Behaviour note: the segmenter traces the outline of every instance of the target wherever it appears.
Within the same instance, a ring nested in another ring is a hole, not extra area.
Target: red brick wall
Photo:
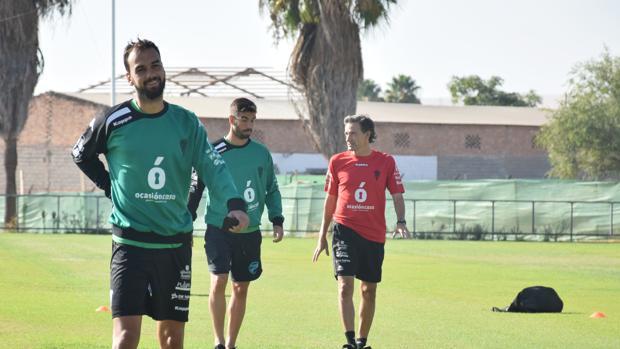
[[[439,160],[438,178],[451,178],[478,170],[473,176],[496,178],[514,174],[515,170],[506,170],[507,164],[515,163],[514,159],[533,168],[526,176],[539,177],[548,169],[540,167],[546,160],[546,152],[532,147],[532,138],[539,128],[522,126],[416,124],[383,123],[378,122],[377,127],[378,138],[374,147],[380,150],[397,155],[437,156]],[[83,177],[71,159],[70,152],[72,147],[94,116],[105,111],[106,106],[51,92],[33,98],[29,111],[29,117],[18,143],[18,168],[24,172],[24,190],[33,192],[54,191],[79,191],[83,187],[87,190],[94,190],[92,183]],[[268,146],[273,153],[317,153],[313,145],[303,130],[299,120],[268,120],[259,118],[255,124],[255,138]],[[228,133],[228,119],[203,118],[210,140],[214,141]],[[480,136],[480,149],[465,148],[466,135]],[[4,192],[5,184],[3,155],[0,159],[0,192]],[[486,167],[471,168],[468,164],[475,164],[479,159]],[[4,144],[0,140],[0,152],[4,153]]]
[[[532,139],[539,127],[529,126],[466,125],[413,124],[379,123],[376,127],[378,137],[375,144],[377,148],[392,154],[409,155],[434,155],[438,156],[471,155],[505,155],[536,156],[545,155],[544,150],[532,148]],[[465,139],[467,135],[477,135],[481,138],[480,149],[469,149],[465,147]],[[395,142],[395,136],[398,132],[409,134],[409,147],[396,147]]]

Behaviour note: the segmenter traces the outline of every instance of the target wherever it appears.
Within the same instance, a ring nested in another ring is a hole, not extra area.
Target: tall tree
[[[499,89],[503,83],[503,79],[494,75],[488,80],[485,81],[475,74],[469,76],[461,77],[453,76],[448,86],[451,94],[453,103],[463,102],[466,105],[514,106],[534,107],[542,102],[541,97],[531,90],[524,96],[515,92],[506,92]]]
[[[387,19],[389,6],[396,3],[396,0],[259,0],[260,8],[268,11],[272,22],[272,27],[276,40],[286,36],[297,36],[297,41],[290,58],[289,69],[292,79],[301,89],[304,100],[297,112],[304,121],[304,127],[311,136],[317,149],[328,157],[344,148],[344,128],[342,120],[347,115],[354,114],[356,110],[356,94],[359,83],[363,76],[363,67],[361,53],[360,30],[373,27]]]
[[[419,104],[421,103],[419,99],[416,94],[420,87],[416,83],[416,81],[409,76],[400,74],[400,75],[393,77],[391,82],[388,85],[388,89],[386,92],[386,101],[396,103],[408,103]]]
[[[16,180],[15,175],[17,164],[17,144],[18,138],[26,122],[28,114],[28,106],[42,68],[42,60],[39,54],[39,44],[38,39],[39,19],[50,15],[57,10],[61,14],[70,12],[71,0],[8,0],[0,2],[0,132],[5,144],[4,162],[6,177],[5,226],[11,227],[17,224],[16,215]]]
[[[620,57],[613,57],[606,48],[599,59],[577,64],[573,69],[569,81],[569,89],[559,108],[552,113],[551,121],[542,127],[536,138],[537,143],[547,150],[552,167],[549,175],[564,178],[593,179],[620,179],[620,118]]]
[[[377,84],[376,84],[374,80],[370,79],[364,79],[359,85],[357,91],[357,99],[365,101],[383,101],[383,98],[379,96],[381,92],[381,87]]]

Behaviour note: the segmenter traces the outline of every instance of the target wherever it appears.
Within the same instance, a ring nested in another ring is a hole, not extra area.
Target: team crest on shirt
[[[380,172],[379,170],[375,170],[374,173],[375,180],[378,180],[380,176]]]

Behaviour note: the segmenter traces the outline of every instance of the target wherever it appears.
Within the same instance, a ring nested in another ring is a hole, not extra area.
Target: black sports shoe
[[[373,349],[369,346],[367,346],[359,345],[358,344],[357,349]]]
[[[219,344],[215,346],[214,349],[226,349],[226,348],[223,344]]]
[[[357,349],[357,347],[350,344],[346,344],[342,346],[342,349]]]

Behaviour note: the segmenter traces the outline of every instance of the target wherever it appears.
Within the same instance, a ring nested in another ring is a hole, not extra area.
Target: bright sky
[[[517,1],[481,0],[400,0],[398,6],[392,8],[390,23],[362,34],[362,43],[365,77],[375,80],[385,91],[387,82],[396,74],[411,75],[422,88],[419,94],[424,104],[449,103],[450,96],[446,86],[452,76],[475,74],[487,79],[494,74],[505,79],[503,90],[524,93],[531,89],[544,96],[561,95],[565,90],[569,71],[578,62],[599,57],[606,44],[613,55],[620,55],[620,0],[521,0]],[[116,0],[116,73],[123,73],[122,50],[126,42],[139,36],[155,41],[161,50],[164,66],[214,66],[271,67],[285,69],[294,40],[286,40],[275,47],[269,27],[269,18],[258,11],[258,0],[235,0],[217,1],[195,0]],[[72,16],[43,21],[40,30],[40,43],[45,59],[45,69],[35,93],[47,91],[72,91],[109,78],[111,71],[111,0],[76,0]]]

